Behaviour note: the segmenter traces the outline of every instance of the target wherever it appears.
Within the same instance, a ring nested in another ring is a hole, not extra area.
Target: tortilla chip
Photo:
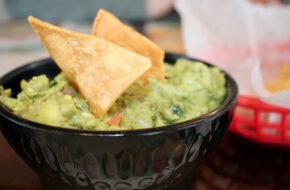
[[[86,58],[81,64],[78,64],[78,69],[76,69],[76,82],[80,91],[86,98],[91,106],[93,113],[97,116],[103,116],[121,94],[136,80],[146,71],[151,68],[151,61],[147,58],[135,53],[103,40],[103,41],[100,40],[95,42],[89,43],[87,47],[88,53],[83,59]]]
[[[92,34],[96,36],[119,45],[125,48],[135,52],[151,59],[152,64],[152,68],[150,70],[143,74],[142,79],[146,80],[149,77],[154,77],[158,79],[164,80],[164,51],[150,40],[146,37],[132,28],[124,24],[116,17],[107,11],[102,9],[100,9],[94,21],[92,30]]]
[[[71,82],[74,82],[74,79],[75,73],[73,68],[74,64],[79,60],[75,60],[78,58],[74,55],[75,48],[77,48],[77,44],[75,44],[75,47],[72,47],[73,41],[75,39],[68,40],[66,36],[71,36],[71,32],[42,21],[31,16],[29,16],[28,19],[29,23],[40,38],[45,47],[49,53],[56,63],[60,68],[66,75]]]
[[[283,90],[290,90],[290,66],[286,63],[278,64],[277,62],[278,71],[277,75],[270,80],[265,83],[264,85],[267,90],[273,93],[276,93]]]
[[[96,117],[103,116],[121,94],[137,79],[152,66],[150,59],[130,51],[126,49],[97,37],[90,35],[78,33],[67,30],[61,28],[42,21],[30,16],[28,19],[34,29],[39,36],[52,57],[67,76],[74,82],[75,82],[81,94],[87,101],[92,111]]]

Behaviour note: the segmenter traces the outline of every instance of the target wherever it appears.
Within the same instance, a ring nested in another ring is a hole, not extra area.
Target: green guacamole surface
[[[141,80],[138,80],[128,88],[109,110],[103,118],[96,118],[90,111],[88,104],[80,97],[75,89],[70,84],[63,73],[58,74],[53,80],[49,80],[45,75],[36,76],[28,81],[24,80],[21,81],[21,91],[16,98],[11,96],[11,90],[0,87],[0,102],[16,114],[29,120],[54,126],[59,127],[92,130],[125,130],[151,128],[159,127],[195,118],[214,110],[223,102],[226,95],[226,83],[224,75],[218,68],[208,66],[200,62],[192,63],[190,60],[180,59],[173,65],[165,64],[165,71],[166,81],[160,81],[156,79],[149,79],[149,84],[145,85]],[[108,122],[121,113],[122,117],[118,124],[112,124]]]

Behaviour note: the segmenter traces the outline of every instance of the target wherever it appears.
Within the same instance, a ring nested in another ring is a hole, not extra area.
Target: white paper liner
[[[175,0],[175,7],[181,18],[182,33],[186,54],[191,57],[199,58],[212,63],[226,70],[235,78],[238,83],[241,95],[258,96],[262,100],[275,105],[290,108],[290,91],[283,91],[273,94],[269,93],[264,87],[264,81],[268,81],[276,74],[280,64],[290,64],[290,6],[270,6],[253,4],[248,0],[208,0],[204,1],[196,0]]]

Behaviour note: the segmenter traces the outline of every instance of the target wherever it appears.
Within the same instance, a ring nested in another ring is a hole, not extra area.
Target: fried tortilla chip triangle
[[[39,37],[46,49],[57,64],[63,72],[67,75],[68,79],[72,82],[74,82],[74,77],[75,75],[73,67],[74,65],[78,60],[76,60],[77,58],[74,54],[75,48],[78,48],[76,43],[74,48],[73,46],[72,46],[74,38],[73,37],[70,41],[67,36],[71,36],[71,32],[42,21],[31,16],[30,17],[29,15],[28,20],[30,24],[36,33]]]
[[[86,100],[95,116],[99,117],[104,115],[120,95],[137,79],[152,66],[150,59],[130,51],[112,43],[95,36],[69,31],[42,21],[30,16],[28,19],[35,31],[38,35],[52,57],[63,71],[77,86],[81,94]]]
[[[135,52],[151,59],[152,64],[152,68],[145,73],[141,78],[146,80],[148,77],[152,77],[163,80],[164,78],[164,51],[150,40],[146,37],[129,26],[123,23],[116,17],[112,14],[106,10],[100,9],[94,21],[92,30],[92,34],[96,36],[119,45],[125,48]]]

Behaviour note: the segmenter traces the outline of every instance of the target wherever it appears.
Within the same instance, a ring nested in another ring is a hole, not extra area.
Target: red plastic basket
[[[256,142],[274,145],[290,146],[290,109],[280,107],[276,106],[263,102],[257,98],[243,95],[240,95],[238,101],[232,123],[230,127],[230,131],[238,134],[246,138]]]

